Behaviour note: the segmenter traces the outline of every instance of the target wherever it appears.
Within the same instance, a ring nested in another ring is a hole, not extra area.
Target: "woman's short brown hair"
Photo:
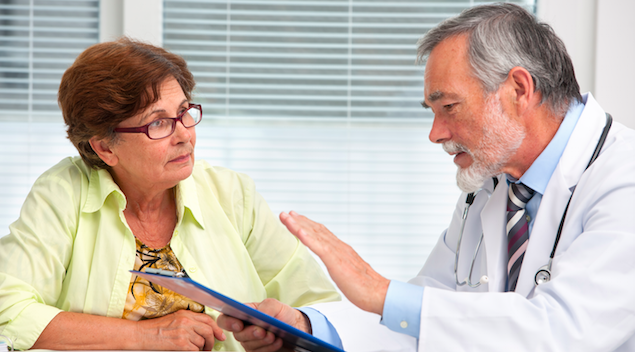
[[[92,168],[110,168],[98,157],[88,142],[93,136],[115,140],[116,136],[114,129],[119,123],[140,113],[160,99],[160,87],[167,78],[174,77],[181,87],[187,99],[191,100],[191,93],[195,85],[194,79],[183,58],[158,47],[124,37],[116,41],[97,44],[90,47],[79,55],[71,67],[67,69],[62,78],[59,90],[58,99],[66,125],[68,137],[78,150],[83,160]]]

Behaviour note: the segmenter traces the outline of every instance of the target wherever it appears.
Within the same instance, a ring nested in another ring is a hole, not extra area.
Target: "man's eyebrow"
[[[444,93],[440,91],[436,91],[428,95],[428,100],[431,102],[433,102],[440,99],[444,97]],[[431,107],[424,101],[421,102],[422,107],[427,109]]]

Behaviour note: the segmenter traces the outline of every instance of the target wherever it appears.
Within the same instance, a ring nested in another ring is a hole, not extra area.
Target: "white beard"
[[[502,108],[498,93],[488,96],[483,116],[484,121],[481,140],[478,146],[471,150],[460,144],[450,141],[443,143],[443,149],[449,153],[465,152],[472,158],[473,162],[469,167],[465,168],[458,167],[456,179],[458,187],[465,192],[475,192],[479,190],[487,179],[500,174],[504,165],[520,146],[525,137],[525,131],[523,127],[506,116]]]

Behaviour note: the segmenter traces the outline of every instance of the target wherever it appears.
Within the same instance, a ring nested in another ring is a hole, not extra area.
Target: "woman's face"
[[[140,190],[153,190],[160,191],[174,187],[177,183],[191,175],[194,164],[194,150],[196,139],[195,127],[185,128],[182,123],[177,121],[174,133],[166,138],[151,141],[145,133],[120,133],[118,141],[109,145],[113,158],[110,163],[104,159],[112,168],[111,172],[119,187],[132,186]],[[170,77],[162,85],[160,91],[160,99],[141,113],[120,123],[117,127],[135,127],[142,126],[160,118],[172,118],[188,108],[188,101],[176,79]]]

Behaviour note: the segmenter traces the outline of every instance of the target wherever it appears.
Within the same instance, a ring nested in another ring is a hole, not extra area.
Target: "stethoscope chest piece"
[[[549,269],[549,265],[545,265],[538,270],[535,275],[535,284],[538,285],[548,282],[551,280],[551,274]]]
[[[551,268],[553,260],[553,256],[552,258],[551,256],[547,264],[539,268],[535,275],[534,281],[537,286],[548,282],[551,280]]]

